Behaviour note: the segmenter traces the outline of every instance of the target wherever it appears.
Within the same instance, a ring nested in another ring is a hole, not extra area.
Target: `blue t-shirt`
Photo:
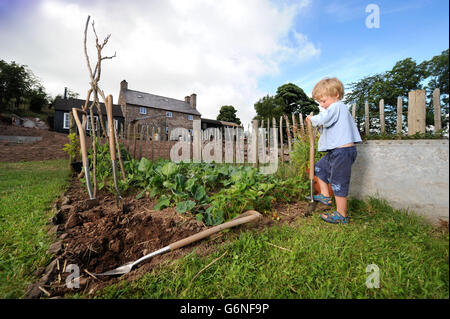
[[[362,142],[359,132],[353,119],[346,105],[341,101],[337,101],[329,106],[327,109],[312,117],[311,118],[311,122],[313,126],[323,126],[318,144],[318,151],[328,151],[349,143],[357,143]]]

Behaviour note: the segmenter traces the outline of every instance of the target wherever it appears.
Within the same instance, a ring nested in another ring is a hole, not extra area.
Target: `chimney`
[[[192,95],[191,93],[190,100],[190,106],[194,109],[196,109],[196,95],[194,92]]]
[[[128,90],[128,82],[126,80],[122,80],[124,81],[121,81],[120,85],[120,89],[121,91],[124,90]]]
[[[64,90],[64,99],[67,99],[67,87],[65,87]]]
[[[189,104],[190,104],[190,96],[185,96],[185,102]]]

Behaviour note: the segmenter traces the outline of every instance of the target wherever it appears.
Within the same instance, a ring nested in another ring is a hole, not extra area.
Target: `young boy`
[[[322,214],[321,217],[324,221],[332,223],[348,223],[347,210],[347,197],[349,189],[351,171],[351,167],[357,156],[356,146],[354,144],[362,141],[354,121],[347,107],[341,100],[344,94],[344,87],[340,80],[336,78],[325,78],[316,84],[312,93],[313,97],[325,110],[314,116],[308,115],[306,120],[311,122],[312,126],[322,126],[320,138],[318,144],[318,151],[326,151],[327,153],[315,166],[315,174],[318,178],[318,182],[320,187],[320,195],[314,195],[314,201],[319,201],[331,207],[332,201],[329,192],[328,184],[330,184],[334,194],[336,203],[337,210],[332,213]]]

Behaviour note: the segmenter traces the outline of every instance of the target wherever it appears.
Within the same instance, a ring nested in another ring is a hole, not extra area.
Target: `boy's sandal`
[[[347,224],[349,223],[349,218],[347,217],[342,216],[339,212],[335,211],[333,213],[329,213],[322,215],[321,216],[322,219],[327,222],[336,224],[340,223]],[[326,217],[323,216],[325,215]]]
[[[331,197],[327,197],[322,194],[318,194],[320,195],[313,195],[313,200],[316,201],[320,202],[325,205],[330,206],[332,205],[332,199]]]

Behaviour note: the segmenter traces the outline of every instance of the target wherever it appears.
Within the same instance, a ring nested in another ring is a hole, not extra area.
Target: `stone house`
[[[192,135],[193,125],[193,120],[201,120],[201,114],[196,108],[196,101],[197,97],[195,93],[185,97],[184,101],[129,89],[127,81],[123,80],[120,84],[120,90],[118,103],[121,107],[125,122],[126,127],[131,123],[150,125],[160,129],[162,139],[167,139],[168,133],[176,127],[180,127],[188,129]]]

